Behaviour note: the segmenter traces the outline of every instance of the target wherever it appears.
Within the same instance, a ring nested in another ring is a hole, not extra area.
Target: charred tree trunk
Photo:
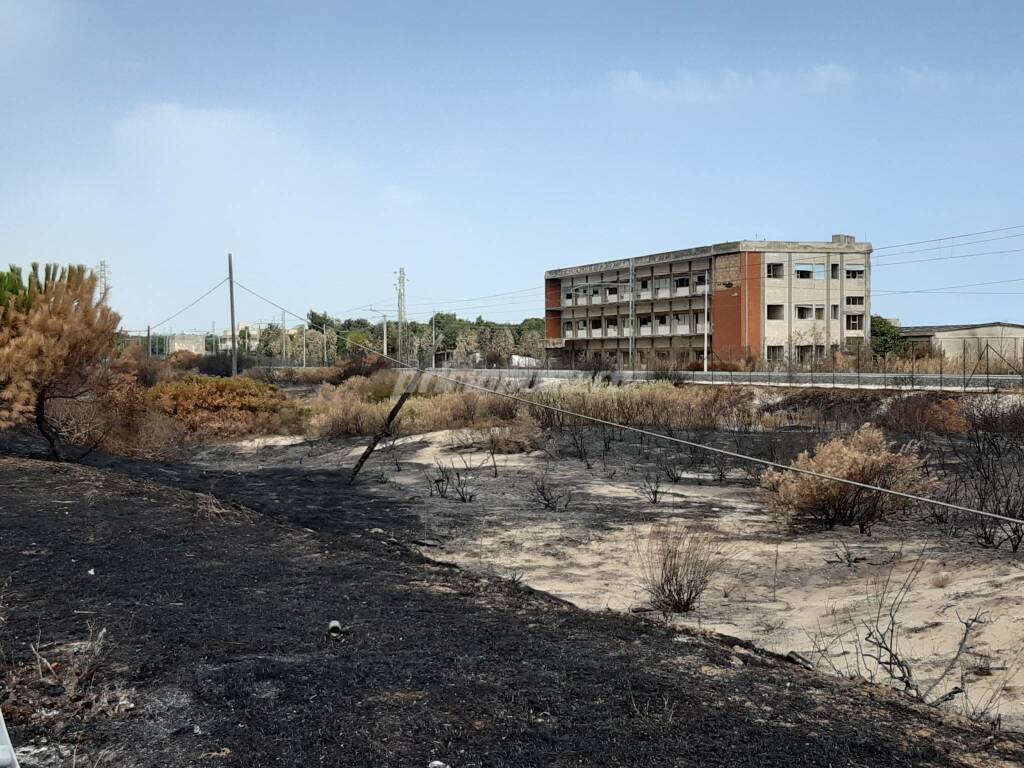
[[[41,391],[36,395],[35,412],[35,422],[38,429],[41,434],[46,440],[48,444],[51,457],[58,461],[62,461],[66,458],[61,446],[59,436],[51,427],[46,418],[45,405],[46,407],[46,391]]]

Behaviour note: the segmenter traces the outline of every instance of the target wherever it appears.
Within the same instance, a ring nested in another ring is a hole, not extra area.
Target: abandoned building
[[[702,361],[706,342],[710,361],[807,362],[863,342],[870,335],[870,244],[840,233],[827,242],[738,241],[552,270],[545,273],[546,345],[550,361],[569,365],[595,359],[612,366],[644,368],[659,364],[686,365]]]
[[[976,359],[987,351],[993,359],[1002,358],[1007,362],[1019,364],[1024,357],[1024,325],[997,321],[985,323],[950,325],[906,326],[900,327],[900,335],[909,342],[918,345],[928,345],[931,352],[952,358],[960,357]]]

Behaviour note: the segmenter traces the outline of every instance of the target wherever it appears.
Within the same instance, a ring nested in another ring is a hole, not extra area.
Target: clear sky
[[[544,269],[744,238],[827,240],[834,232],[850,233],[880,246],[1024,223],[1024,4],[1017,2],[515,2],[84,2],[0,0],[0,261],[108,262],[112,273],[112,301],[130,330],[163,320],[225,276],[225,253],[234,252],[238,281],[301,313],[311,307],[337,312],[373,301],[394,306],[394,270],[406,267],[410,317],[426,317],[433,307],[505,321],[540,314]],[[993,235],[1018,237],[897,257],[888,261],[1000,250],[1018,252],[875,268],[874,288],[899,291],[1024,277],[1024,228]],[[909,323],[1003,320],[1024,322],[1024,279],[1017,283],[962,289],[984,293],[875,296],[874,311]],[[226,292],[220,291],[173,321],[176,330],[225,326]],[[241,292],[239,320],[268,319],[280,313]],[[532,288],[532,292],[482,299],[478,297]]]

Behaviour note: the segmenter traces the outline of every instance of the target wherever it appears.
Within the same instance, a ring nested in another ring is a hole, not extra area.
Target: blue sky
[[[1015,2],[799,3],[207,3],[63,2],[59,0],[0,0],[0,261],[108,262],[113,276],[113,303],[133,330],[172,314],[223,277],[225,253],[233,251],[240,282],[299,312],[312,307],[336,312],[372,301],[394,305],[394,270],[407,268],[411,317],[426,317],[433,307],[508,321],[540,314],[542,273],[547,268],[743,238],[824,239],[844,231],[881,245],[1024,224],[1024,5]],[[1024,319],[1023,281],[969,289],[987,293],[875,296],[874,311],[912,323]],[[1024,278],[1024,251],[875,269],[875,289],[896,290]],[[222,291],[174,320],[176,330],[224,326],[228,317]],[[1022,237],[887,259],[896,260],[1024,248]],[[270,319],[278,312],[241,293],[240,320]],[[475,299],[532,287],[517,295]]]

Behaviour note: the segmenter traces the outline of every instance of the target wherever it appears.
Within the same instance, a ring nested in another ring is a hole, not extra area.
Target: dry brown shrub
[[[911,395],[895,397],[891,400],[883,416],[880,420],[885,427],[894,431],[920,435],[925,433],[948,434],[963,434],[971,427],[963,398],[939,397],[932,393],[916,393]]]
[[[492,427],[487,431],[486,440],[488,450],[497,454],[511,454],[526,453],[541,449],[544,444],[542,432],[534,419],[525,411],[520,411],[507,426],[500,426]]]
[[[138,458],[157,459],[171,459],[186,441],[186,427],[173,418],[159,411],[149,398],[146,390],[142,388],[130,374],[121,374],[115,378],[98,405],[103,433],[99,443],[101,448],[110,453]]]
[[[761,485],[771,506],[792,530],[832,529],[837,525],[857,525],[861,532],[869,532],[873,524],[908,508],[913,502],[903,497],[791,471],[767,470],[762,476]],[[848,438],[837,438],[817,446],[813,455],[803,451],[793,463],[792,467],[909,494],[926,495],[937,488],[937,482],[925,475],[924,462],[914,445],[905,445],[895,451],[880,429],[866,424]]]
[[[161,413],[171,417],[184,426],[192,439],[200,439],[297,431],[301,426],[301,412],[293,405],[287,402],[283,394],[274,386],[243,377],[233,378],[221,378],[202,376],[190,376],[177,381],[161,383],[149,391],[149,399]]]

